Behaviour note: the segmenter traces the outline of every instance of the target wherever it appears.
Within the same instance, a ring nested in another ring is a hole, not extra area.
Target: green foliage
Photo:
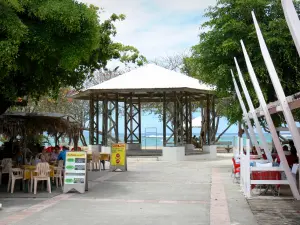
[[[250,11],[254,10],[281,81],[286,95],[290,95],[299,91],[300,77],[300,61],[293,41],[285,20],[280,0],[219,0],[215,7],[210,7],[207,11],[206,16],[209,20],[200,27],[205,30],[200,35],[200,43],[192,47],[192,56],[184,59],[184,70],[189,74],[209,84],[215,85],[218,97],[230,97],[227,103],[227,107],[223,107],[222,114],[226,116],[230,122],[235,122],[241,119],[241,111],[237,98],[233,97],[235,92],[230,72],[230,69],[235,69],[233,57],[237,57],[244,76],[248,88],[256,106],[258,106],[258,102],[249,77],[240,44],[241,39],[244,41],[267,102],[276,101],[276,96],[263,60]],[[300,0],[294,2],[299,14]]]
[[[82,3],[72,0],[0,0],[0,115],[19,97],[28,95],[37,100],[41,95],[57,94],[61,87],[68,87],[81,88],[86,76],[96,70],[105,67],[108,60],[117,58],[124,62],[133,62],[141,65],[145,60],[145,57],[140,56],[138,50],[132,47],[113,42],[111,38],[116,34],[116,29],[113,23],[118,20],[123,20],[126,16],[113,14],[109,19],[100,23],[98,8],[92,5],[88,6]]]

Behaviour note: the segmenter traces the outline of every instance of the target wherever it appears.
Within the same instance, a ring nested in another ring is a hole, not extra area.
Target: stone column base
[[[208,153],[210,154],[210,158],[212,159],[216,159],[217,157],[217,145],[204,145],[203,148],[203,152]]]
[[[165,161],[175,162],[180,161],[184,161],[185,159],[185,146],[181,146],[177,147],[163,147],[162,152],[162,160]]]

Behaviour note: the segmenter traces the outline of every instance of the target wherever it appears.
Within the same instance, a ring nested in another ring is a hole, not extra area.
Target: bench
[[[231,148],[232,144],[232,141],[219,141],[221,142],[216,142],[215,145],[226,146],[225,149],[229,154],[230,150],[232,150],[232,146]]]

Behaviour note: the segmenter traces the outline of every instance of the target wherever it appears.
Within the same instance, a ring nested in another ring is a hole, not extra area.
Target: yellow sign
[[[86,155],[85,152],[67,152],[67,157],[74,157],[81,158],[85,158]]]
[[[125,166],[126,160],[126,144],[122,144],[118,143],[120,144],[112,144],[111,153],[111,166]]]

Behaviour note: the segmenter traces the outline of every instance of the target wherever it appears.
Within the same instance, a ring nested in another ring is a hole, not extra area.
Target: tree
[[[285,20],[280,1],[274,0],[218,0],[216,6],[210,7],[205,16],[209,19],[200,27],[204,30],[200,35],[200,43],[192,47],[192,55],[184,60],[184,70],[190,75],[198,78],[204,82],[216,86],[216,92],[219,98],[228,97],[227,106],[223,108],[222,114],[228,118],[230,123],[234,123],[241,120],[242,114],[239,104],[235,96],[235,92],[230,72],[230,70],[235,68],[233,57],[237,57],[255,106],[259,106],[252,84],[248,75],[246,66],[240,44],[241,39],[244,41],[267,102],[277,101],[276,96],[263,60],[250,11],[254,10],[258,20],[275,65],[286,95],[290,95],[299,91],[300,71],[300,61],[294,44]],[[294,2],[299,14],[300,12],[300,0]],[[276,122],[278,126],[282,122],[277,115]]]
[[[82,131],[89,129],[89,102],[84,100],[75,100],[70,97],[77,91],[69,87],[70,88],[61,88],[57,95],[54,99],[51,95],[47,96],[43,96],[37,101],[30,98],[26,106],[15,107],[11,107],[10,111],[14,112],[37,113],[58,113],[63,114],[69,116],[77,121],[81,126],[81,133],[80,138],[83,145],[86,145],[86,141]],[[84,87],[87,88],[98,84],[123,74],[125,70],[123,71],[118,71],[117,68],[114,70],[99,70],[94,72],[90,79],[87,79],[84,84]],[[59,142],[59,138],[65,138],[60,134],[54,134],[54,139]],[[122,107],[119,111],[120,115],[123,112]],[[100,102],[100,114],[102,108]],[[101,133],[102,131],[98,131]]]
[[[27,0],[23,1],[19,0],[0,0],[0,114],[4,113],[9,107],[13,105],[18,97],[29,96],[33,99],[37,99],[43,95],[58,95],[60,88],[65,87],[81,88],[83,83],[86,79],[87,74],[93,74],[93,71],[105,67],[108,60],[118,58],[122,61],[127,62],[134,62],[140,64],[145,60],[134,47],[123,45],[119,43],[114,43],[111,38],[116,34],[116,29],[113,23],[117,20],[123,20],[126,16],[113,14],[109,19],[100,23],[99,13],[98,8],[80,3],[74,0]]]

